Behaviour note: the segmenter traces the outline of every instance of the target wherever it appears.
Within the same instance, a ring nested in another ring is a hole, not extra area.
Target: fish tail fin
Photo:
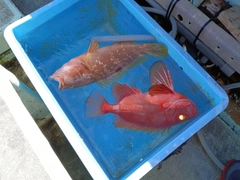
[[[103,108],[102,108],[104,104],[108,104],[107,102],[100,92],[96,90],[94,90],[90,95],[87,100],[86,102],[85,117],[93,117],[101,115],[106,113],[108,112],[103,112]]]
[[[166,46],[159,44],[147,44],[143,45],[145,46],[145,53],[155,57],[163,58],[167,56],[168,54],[168,48]]]

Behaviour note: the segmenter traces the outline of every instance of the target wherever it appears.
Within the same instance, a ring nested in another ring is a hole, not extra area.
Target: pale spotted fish
[[[161,44],[136,44],[132,42],[119,42],[112,45],[99,48],[99,44],[95,41],[90,44],[88,52],[72,59],[55,72],[50,78],[54,79],[59,82],[59,89],[71,88],[83,86],[96,82],[102,86],[106,85],[112,82],[123,75],[126,71],[147,60],[147,57],[143,55],[146,54],[156,57],[165,57],[168,55],[168,51],[167,47]]]

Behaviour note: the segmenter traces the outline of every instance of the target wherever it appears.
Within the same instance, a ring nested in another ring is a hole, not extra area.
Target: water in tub
[[[99,48],[99,42],[95,41],[91,43],[87,52],[70,60],[70,61],[65,64],[52,75],[51,78],[59,82],[59,89],[72,88],[87,85],[91,83],[96,82],[101,85],[107,85],[124,74],[126,71],[147,60],[147,58],[142,54],[147,54],[158,57],[167,57],[167,49],[164,45],[158,44],[136,44],[132,42],[118,42],[110,46]]]
[[[113,113],[107,113],[103,115],[90,118],[85,117],[86,105],[87,100],[92,92],[96,90],[101,93],[109,104],[116,104],[113,92],[114,86],[110,85],[106,87],[102,87],[95,83],[80,87],[59,90],[59,83],[49,78],[55,71],[60,68],[71,59],[87,52],[92,37],[97,36],[102,36],[128,34],[149,34],[149,32],[141,25],[137,19],[133,16],[117,1],[110,1],[118,4],[113,11],[117,9],[122,9],[118,13],[109,15],[98,10],[95,4],[90,1],[79,1],[77,4],[47,22],[21,38],[20,42],[37,72],[70,121],[102,168],[109,176],[120,177],[143,162],[154,153],[158,151],[165,145],[167,141],[176,136],[192,123],[197,120],[198,115],[191,119],[185,122],[187,116],[180,113],[178,116],[182,123],[172,126],[170,130],[162,134],[162,131],[153,131],[131,130],[131,128],[117,128],[115,122],[117,115]],[[196,104],[201,115],[208,111],[211,107],[211,103],[206,95],[199,87],[185,72],[169,54],[166,58],[157,58],[146,54],[147,60],[127,71],[118,79],[113,80],[115,83],[126,84],[128,89],[136,89],[146,96],[156,95],[159,91],[159,87],[152,84],[149,75],[150,69],[155,62],[162,60],[170,72],[174,88],[174,93],[179,92]],[[157,41],[136,41],[135,44],[153,44]],[[100,48],[113,45],[115,43],[109,42],[104,42],[99,44]],[[172,93],[172,86],[166,86],[160,91]],[[95,12],[99,12],[97,16]]]
[[[40,47],[32,47],[28,44],[25,46],[38,72],[53,95],[79,134],[103,168],[113,176],[118,177],[122,175],[126,172],[138,162],[143,160],[153,151],[157,148],[161,148],[167,138],[171,138],[178,131],[185,127],[186,123],[194,121],[194,118],[186,122],[187,116],[177,115],[181,123],[171,127],[171,130],[162,134],[162,128],[146,131],[147,128],[132,128],[128,125],[115,121],[118,115],[112,113],[108,113],[103,115],[90,118],[86,117],[86,102],[92,92],[96,90],[101,93],[109,104],[114,104],[118,103],[115,99],[113,93],[113,86],[102,87],[95,83],[80,87],[74,88],[70,88],[59,90],[59,83],[49,78],[54,72],[70,59],[79,55],[79,48],[83,53],[88,51],[86,45],[90,43],[90,36],[86,37],[74,47],[67,47],[61,48],[62,44],[56,43],[58,47],[56,52],[52,53],[51,49],[55,49],[55,44],[53,40],[48,40],[49,44],[44,44],[47,48],[37,53],[31,53]],[[207,111],[210,106],[209,101],[205,95],[198,90],[198,86],[191,81],[190,79],[168,55],[166,58],[161,58],[168,68],[171,73],[175,91],[183,94],[194,102],[198,107],[202,107],[201,112]],[[132,88],[135,88],[142,92],[142,94],[149,95],[148,91],[151,86],[149,75],[149,71],[154,62],[156,62],[160,59],[148,55],[148,60],[124,73],[120,78],[114,81],[115,83],[124,84]],[[103,48],[113,43],[100,43]],[[165,88],[165,91],[171,92],[171,88]],[[154,87],[151,91],[155,93],[156,89]],[[147,42],[136,42],[142,44]],[[167,124],[169,128],[172,124]],[[40,48],[44,45],[42,42]]]
[[[184,122],[174,126],[165,122],[165,126],[160,128],[153,128],[149,131],[148,127],[140,127],[138,124],[134,126],[130,126],[126,123],[118,123],[123,121],[116,120],[119,116],[112,113],[108,113],[103,115],[90,118],[86,117],[86,102],[92,92],[96,90],[101,93],[109,104],[116,104],[113,92],[113,86],[102,87],[95,83],[80,87],[59,90],[59,83],[49,78],[54,72],[70,59],[79,55],[79,48],[83,53],[88,51],[86,44],[90,44],[90,37],[86,35],[83,40],[73,47],[73,46],[61,48],[62,44],[59,44],[53,40],[48,40],[49,43],[42,42],[39,49],[45,48],[37,53],[31,53],[35,48],[27,44],[25,48],[33,60],[37,70],[52,93],[68,117],[71,122],[79,133],[100,163],[104,164],[103,168],[113,176],[118,177],[120,176],[135,164],[146,157],[151,152],[156,148],[159,148],[165,141],[181,129],[187,122],[191,122],[194,118],[189,121],[186,115],[178,114],[179,122]],[[198,87],[186,76],[176,63],[168,56],[165,58],[161,58],[164,62],[171,72],[175,91],[185,95],[195,103],[200,108],[202,103],[209,104],[208,99],[199,91],[197,91]],[[121,84],[125,84],[132,88],[136,88],[144,94],[149,95],[148,91],[151,86],[149,71],[154,62],[156,62],[160,59],[147,55],[148,60],[127,71],[118,79],[114,81]],[[161,130],[171,126],[171,131],[166,131],[163,135]],[[113,43],[105,43],[100,43],[101,47],[112,45]],[[53,53],[50,51],[54,49],[59,46],[57,51]],[[144,44],[147,42],[136,42],[136,44]],[[171,88],[168,88],[167,92],[171,92]],[[205,106],[205,111],[210,107]],[[194,93],[190,92],[194,89]],[[200,111],[204,111],[203,107]],[[150,44],[155,43],[150,41]],[[150,90],[155,92],[155,89]]]

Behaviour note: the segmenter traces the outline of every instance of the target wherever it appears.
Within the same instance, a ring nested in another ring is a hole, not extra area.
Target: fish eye
[[[180,114],[178,118],[180,118],[178,119],[182,121],[185,120],[185,116],[182,114],[181,115]]]

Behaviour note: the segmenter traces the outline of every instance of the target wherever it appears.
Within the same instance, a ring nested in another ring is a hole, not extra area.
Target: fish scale
[[[177,92],[173,89],[172,79],[170,73],[162,61],[156,61],[150,69],[150,80],[152,85],[146,93],[142,93],[139,89],[123,84],[115,83],[113,87],[113,93],[118,102],[112,105],[107,103],[103,96],[96,90],[93,91],[86,102],[86,108],[85,117],[92,117],[102,115],[107,113],[111,113],[116,114],[114,123],[116,127],[121,128],[125,128],[134,130],[151,131],[156,131],[165,129],[169,128],[174,125],[184,122],[193,118],[199,113],[196,104],[187,97]]]
[[[131,42],[119,42],[112,45],[99,48],[99,44],[96,42],[92,42],[89,47],[88,51],[86,53],[72,59],[66,63],[51,76],[51,78],[59,82],[59,89],[78,87],[87,85],[96,82],[100,85],[104,86],[109,84],[117,79],[122,76],[125,72],[134,67],[142,63],[148,59],[143,55],[146,54],[156,57],[166,57],[168,53],[168,49],[164,45],[158,44],[135,44]]]

